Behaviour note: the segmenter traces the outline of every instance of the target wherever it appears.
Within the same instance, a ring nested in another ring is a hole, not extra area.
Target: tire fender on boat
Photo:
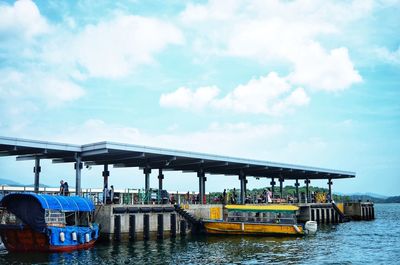
[[[63,242],[65,241],[65,233],[64,232],[60,232],[59,234],[60,238],[60,241]]]
[[[77,236],[76,232],[72,232],[71,235],[72,235],[72,239],[73,241],[77,241]]]

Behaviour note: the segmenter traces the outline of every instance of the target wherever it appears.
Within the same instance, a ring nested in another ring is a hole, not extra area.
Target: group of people
[[[199,192],[198,194],[190,194],[189,190],[185,195],[184,199],[185,201],[185,203],[190,204],[199,204],[201,201]],[[206,203],[206,196],[204,195],[203,199],[203,203]]]
[[[225,188],[219,199],[220,203],[221,201],[223,205],[228,203],[233,204],[237,204],[238,202],[238,197],[237,193],[236,188],[233,188],[233,190],[227,193],[226,189]],[[272,193],[269,188],[267,189],[265,189],[259,197],[258,203],[272,203]],[[245,199],[245,203],[251,203],[251,201],[250,197],[246,197]]]
[[[69,196],[69,187],[68,182],[64,182],[62,179],[60,182],[60,195],[65,196]]]
[[[114,200],[114,189],[113,185],[111,185],[109,190],[107,186],[104,187],[103,193],[103,197],[104,201],[103,203],[108,204],[112,204]]]

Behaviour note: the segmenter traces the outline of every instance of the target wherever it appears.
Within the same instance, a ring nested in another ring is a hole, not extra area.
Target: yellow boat
[[[206,232],[210,234],[223,234],[244,235],[248,235],[291,236],[289,235],[297,236],[307,234],[308,230],[304,229],[302,225],[297,224],[296,214],[299,209],[299,207],[291,205],[272,205],[226,205],[224,208],[224,219],[218,220],[203,220],[203,222]],[[306,227],[313,226],[317,224],[313,224],[308,223]]]

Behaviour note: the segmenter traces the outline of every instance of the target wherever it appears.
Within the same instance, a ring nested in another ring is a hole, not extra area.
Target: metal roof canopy
[[[82,145],[77,145],[4,137],[0,137],[0,156],[17,156],[17,161],[34,159],[38,157],[41,159],[51,159],[53,163],[66,163],[75,162],[78,155],[83,163],[88,166],[109,164],[116,168],[127,167],[133,167],[159,169],[174,171],[193,172],[203,172],[207,174],[230,175],[236,175],[243,174],[248,176],[272,178],[297,179],[330,179],[351,178],[355,177],[355,173],[346,171],[328,169],[271,162],[267,161],[254,160],[184,151],[110,142],[104,142]]]

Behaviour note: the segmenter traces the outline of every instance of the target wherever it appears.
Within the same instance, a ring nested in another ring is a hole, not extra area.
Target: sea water
[[[355,221],[341,224],[320,226],[317,234],[312,236],[283,238],[265,237],[223,236],[188,236],[184,238],[157,240],[111,243],[99,242],[93,249],[66,253],[51,254],[43,253],[10,253],[6,251],[0,252],[0,264],[139,264],[400,264],[400,204],[375,204],[375,211],[376,219],[372,221]]]

